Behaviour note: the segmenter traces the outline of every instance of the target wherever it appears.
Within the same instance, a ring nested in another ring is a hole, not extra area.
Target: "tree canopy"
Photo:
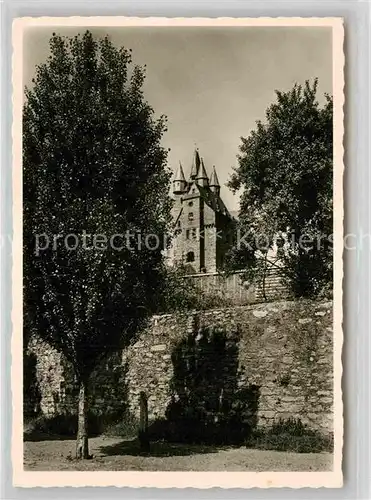
[[[166,117],[154,118],[154,111],[144,98],[143,89],[145,69],[133,64],[129,49],[115,47],[108,38],[96,39],[88,32],[69,38],[53,34],[50,43],[50,55],[45,63],[38,66],[31,88],[27,88],[23,116],[23,184],[24,302],[25,334],[35,331],[64,355],[72,364],[81,387],[85,390],[90,374],[100,360],[111,352],[129,344],[145,319],[156,306],[157,291],[164,272],[163,251],[169,231],[171,202],[169,195],[170,172],[166,166],[167,152],[160,144],[166,128]]]
[[[235,246],[229,257],[229,267],[244,269],[250,278],[261,274],[269,260],[269,252],[280,237],[278,252],[285,279],[295,296],[315,296],[332,285],[332,191],[333,153],[332,122],[333,104],[331,96],[325,94],[325,103],[321,107],[317,99],[318,82],[316,78],[312,84],[308,80],[304,86],[296,84],[289,92],[276,91],[277,100],[267,108],[265,124],[258,120],[256,127],[247,138],[242,137],[238,159],[239,164],[231,178],[229,185],[232,190],[242,189],[240,201],[239,228],[240,243]]]

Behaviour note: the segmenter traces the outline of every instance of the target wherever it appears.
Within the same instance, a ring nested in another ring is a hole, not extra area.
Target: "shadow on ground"
[[[99,452],[107,456],[127,455],[132,456],[147,456],[156,457],[179,456],[187,456],[199,454],[216,453],[222,448],[208,445],[168,443],[164,441],[150,442],[150,449],[149,453],[143,452],[137,439],[133,439],[131,440],[125,440],[113,445],[100,447]]]

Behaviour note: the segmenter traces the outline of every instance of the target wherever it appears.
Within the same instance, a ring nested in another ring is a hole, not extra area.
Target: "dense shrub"
[[[170,313],[179,311],[194,310],[205,310],[220,307],[224,307],[231,304],[222,296],[215,294],[203,292],[192,280],[186,278],[186,270],[181,266],[179,267],[166,269],[166,273],[163,280],[163,288],[161,294],[159,294],[157,308],[159,313]]]
[[[68,437],[75,438],[78,426],[77,423],[77,415],[71,414],[62,414],[51,417],[43,416],[28,421],[25,431],[25,439],[31,440],[35,437],[43,435],[47,436],[64,437]],[[97,415],[90,412],[88,415],[88,432],[90,437],[104,433],[108,435],[133,436],[137,430],[137,424],[134,419],[118,412],[107,415]]]
[[[132,438],[137,436],[139,427],[139,422],[138,418],[131,414],[125,414],[119,421],[105,426],[104,430],[104,434],[108,436],[118,436],[124,438]]]
[[[301,453],[318,453],[324,451],[332,452],[333,448],[333,437],[322,435],[319,431],[309,428],[302,423],[300,419],[290,419],[285,420],[281,419],[276,422],[267,430],[261,429],[257,430],[247,439],[246,444],[247,447],[269,450],[286,451]]]
[[[51,417],[41,416],[28,423],[28,430],[26,433],[26,439],[28,438],[32,439],[33,436],[46,435],[60,437],[75,437],[77,430],[77,415],[67,414],[63,415],[58,415]],[[101,423],[97,417],[89,413],[88,424],[89,435],[96,435],[100,433],[101,429]]]
[[[218,328],[199,327],[196,321],[192,332],[175,346],[172,353],[173,375],[170,384],[172,397],[166,411],[166,418],[152,424],[150,430],[150,438],[190,444],[242,444],[256,424],[259,395],[259,387],[252,384],[243,389],[238,387],[238,344],[240,336],[240,330],[227,332]]]

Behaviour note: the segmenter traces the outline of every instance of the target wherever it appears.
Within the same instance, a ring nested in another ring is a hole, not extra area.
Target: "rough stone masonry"
[[[172,395],[171,382],[174,371],[172,354],[181,341],[194,331],[195,325],[220,328],[231,337],[237,329],[240,335],[236,348],[238,364],[237,385],[239,389],[253,385],[259,389],[258,409],[257,413],[258,425],[265,426],[280,418],[299,418],[310,427],[326,433],[331,432],[333,427],[333,347],[332,302],[295,301],[291,302],[275,302],[188,313],[156,316],[152,317],[148,328],[141,334],[136,343],[98,368],[92,378],[90,390],[91,410],[97,414],[104,415],[125,409],[139,417],[139,398],[142,391],[148,396],[149,421],[164,417]],[[49,416],[76,412],[77,406],[73,375],[69,366],[61,356],[39,339],[35,338],[29,343],[28,352],[36,356],[36,378],[41,392],[40,411]],[[211,365],[215,378],[220,377],[220,367]],[[224,375],[227,381],[231,374],[227,371]]]

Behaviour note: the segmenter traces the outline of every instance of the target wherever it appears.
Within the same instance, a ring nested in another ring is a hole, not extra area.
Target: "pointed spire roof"
[[[199,154],[198,149],[195,149],[193,161],[191,169],[190,178],[193,179],[191,180],[196,179],[199,169],[200,165],[200,158]]]
[[[204,179],[208,181],[208,176],[206,172],[206,170],[204,164],[203,157],[201,160],[201,167],[198,172],[197,179]]]
[[[186,181],[183,170],[180,160],[179,162],[179,166],[177,170],[175,175],[173,183],[174,182],[178,181],[182,181],[186,182]]]
[[[213,166],[212,174],[211,175],[209,185],[211,186],[215,186],[220,187],[220,186],[216,171],[215,166]]]

